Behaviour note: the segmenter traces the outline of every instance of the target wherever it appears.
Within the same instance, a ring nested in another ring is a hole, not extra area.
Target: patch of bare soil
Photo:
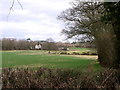
[[[40,53],[22,53],[19,55],[40,55]]]
[[[71,56],[83,58],[92,59],[98,59],[98,56],[94,56],[86,55],[71,55]]]
[[[68,56],[77,57],[89,59],[98,59],[98,56],[96,55],[97,56],[93,55],[95,56],[91,55],[65,55],[63,56]]]

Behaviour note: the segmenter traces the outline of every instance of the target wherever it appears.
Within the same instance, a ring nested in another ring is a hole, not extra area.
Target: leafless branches
[[[12,3],[10,8],[9,11],[7,18],[8,21],[8,18],[11,13],[11,11],[15,11],[14,10],[13,8],[15,4],[15,0],[12,0]],[[19,0],[16,0],[19,5],[23,11],[23,8]]]
[[[17,0],[17,1],[20,6],[22,10],[23,8],[20,2],[18,1],[20,0]]]

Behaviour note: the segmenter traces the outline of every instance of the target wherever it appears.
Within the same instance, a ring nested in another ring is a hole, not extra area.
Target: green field
[[[48,54],[48,51],[44,51],[40,50],[40,51],[21,50],[22,51],[2,51],[2,67],[4,68],[8,67],[12,67],[27,68],[25,67],[32,68],[44,67],[51,68],[68,68],[83,69],[83,70],[85,69],[89,69],[89,67],[92,67],[92,69],[96,69],[95,70],[100,68],[99,64],[96,62],[98,61],[93,58],[92,59],[90,58],[78,57],[66,55],[52,54]]]
[[[96,49],[92,48],[82,48],[74,47],[70,47],[70,51],[73,51],[81,53],[86,52],[97,52]]]
[[[91,48],[82,48],[74,47],[70,47],[70,50],[75,50],[84,51],[82,52],[92,50]]]

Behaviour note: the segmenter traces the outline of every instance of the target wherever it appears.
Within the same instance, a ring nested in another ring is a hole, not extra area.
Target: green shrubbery
[[[3,88],[111,88],[113,89],[118,87],[120,83],[120,78],[119,80],[120,75],[120,71],[111,69],[103,70],[103,71],[93,75],[83,73],[77,70],[73,69],[66,70],[64,69],[57,69],[39,68],[38,70],[24,69],[19,69],[7,68],[3,70],[2,76]]]
[[[90,51],[86,52],[81,52],[83,53],[75,52],[71,52],[71,53],[63,51],[64,52],[60,52],[59,54],[72,55],[97,55],[97,52],[88,52]],[[54,52],[53,54],[55,54]]]

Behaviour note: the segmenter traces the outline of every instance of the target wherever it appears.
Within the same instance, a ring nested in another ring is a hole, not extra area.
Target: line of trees
[[[32,48],[30,47],[34,47],[36,43],[37,42],[30,41],[30,42],[26,40],[19,40],[7,38],[2,38],[4,39],[0,40],[1,43],[2,41],[2,50],[27,50]]]
[[[27,40],[19,40],[8,38],[2,38],[0,41],[1,45],[0,43],[1,46],[1,50],[32,50],[36,49],[35,46],[37,45],[41,45],[41,48],[40,49],[44,50],[48,50],[50,54],[51,49],[52,50],[58,50],[58,48],[62,46],[63,43],[60,43],[60,45],[53,40],[52,38],[48,38],[47,40],[43,41],[33,41],[28,38]]]
[[[118,68],[120,63],[120,59],[119,61],[119,63],[117,58],[119,54],[116,54],[118,49],[120,51],[118,48],[119,46],[118,42],[116,45],[115,41],[118,40],[116,41],[120,41],[119,39],[117,40],[117,39],[116,35],[118,35],[120,30],[118,28],[119,32],[116,34],[116,33],[114,29],[115,27],[110,23],[105,23],[104,20],[106,19],[102,19],[102,17],[106,17],[110,16],[105,14],[108,13],[111,8],[106,10],[107,6],[105,7],[104,3],[100,2],[80,2],[80,0],[76,0],[76,1],[71,3],[72,7],[62,12],[61,15],[58,16],[58,20],[59,19],[65,22],[66,26],[65,27],[62,31],[62,33],[66,35],[68,39],[71,38],[75,37],[75,36],[79,37],[81,34],[89,39],[89,40],[94,41],[97,47],[98,55],[98,59],[101,65],[104,66],[115,68]],[[115,4],[113,5],[112,3],[112,8],[114,8],[114,12],[112,11],[113,13],[118,11],[116,11],[119,7],[116,6],[117,8],[115,11]],[[119,20],[115,18],[114,18],[111,20]],[[120,26],[119,22],[116,26]],[[119,13],[118,17],[120,15]],[[117,47],[117,49],[115,48]]]

